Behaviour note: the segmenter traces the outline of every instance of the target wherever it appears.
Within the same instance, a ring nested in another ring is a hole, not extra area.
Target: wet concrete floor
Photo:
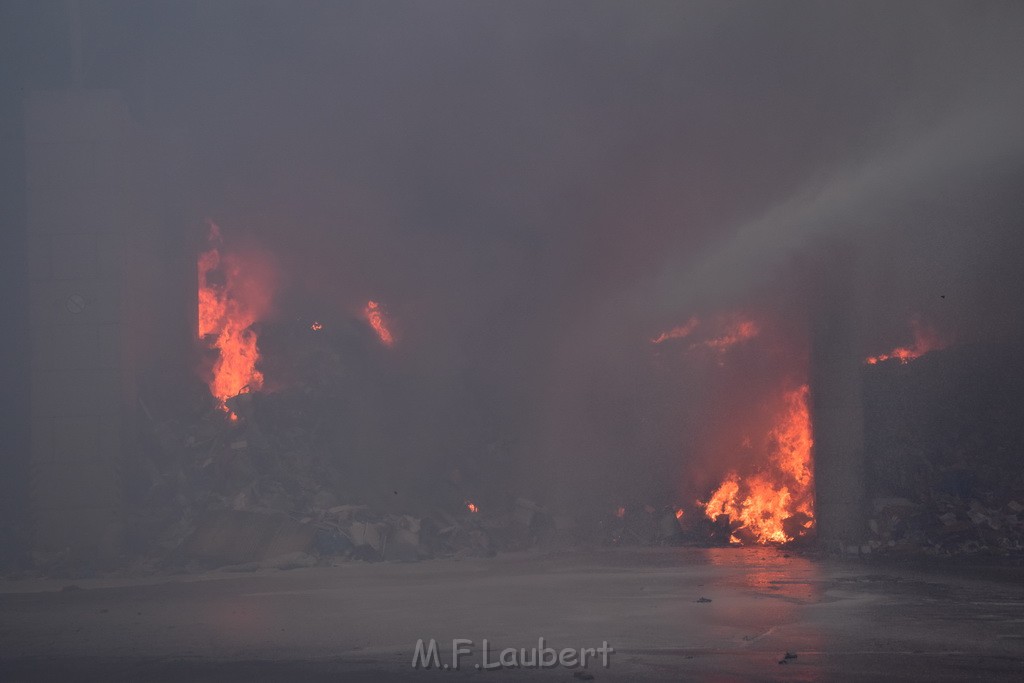
[[[0,681],[411,681],[460,680],[641,681],[1024,680],[1024,583],[1012,568],[997,576],[962,566],[954,571],[857,560],[843,562],[818,560],[772,548],[598,550],[400,564],[347,563],[338,566],[241,574],[222,572],[141,579],[0,581]],[[554,652],[611,646],[607,667],[589,651],[587,667],[527,667],[540,637]],[[412,668],[417,640],[437,642],[439,668]],[[454,639],[472,640],[457,669],[452,666]],[[490,668],[507,648],[516,648],[516,666]]]

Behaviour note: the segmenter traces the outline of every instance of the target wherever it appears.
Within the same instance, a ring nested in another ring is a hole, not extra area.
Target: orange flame
[[[739,320],[730,324],[725,333],[719,336],[691,345],[690,349],[701,347],[723,352],[740,343],[756,337],[760,332],[759,326],[753,320]]]
[[[684,510],[682,508],[678,508],[677,510],[676,508],[675,515],[676,519],[680,519],[682,518],[684,514]]]
[[[940,349],[946,346],[933,329],[924,325],[914,318],[911,323],[915,343],[910,347],[898,347],[886,354],[866,358],[865,363],[872,365],[892,359],[898,359],[903,365],[931,351]]]
[[[236,254],[221,254],[221,237],[219,227],[211,221],[209,237],[211,248],[200,254],[198,260],[198,336],[219,353],[209,383],[211,393],[219,402],[223,410],[229,412],[225,404],[226,400],[239,394],[261,388],[264,376],[256,367],[259,357],[256,334],[250,328],[268,308],[270,299],[264,263],[248,262]]]
[[[312,331],[317,332],[321,331],[323,329],[323,325],[320,321],[315,321],[311,323],[310,328]]]
[[[474,514],[479,512],[479,508],[476,504],[471,501],[467,499],[465,502],[467,508],[469,512]]]
[[[383,314],[379,304],[375,301],[370,300],[367,304],[364,310],[364,314],[367,320],[376,333],[379,339],[384,345],[389,347],[394,344],[394,339],[384,320]]]
[[[682,325],[675,327],[670,330],[660,333],[658,337],[650,340],[652,344],[659,344],[667,340],[688,337],[699,325],[701,321],[695,316],[690,318],[687,322]]]
[[[767,469],[742,479],[735,471],[729,474],[704,506],[706,516],[712,520],[725,513],[734,522],[740,522],[730,541],[739,544],[741,537],[750,538],[759,543],[782,543],[794,540],[794,525],[786,525],[787,520],[800,517],[795,526],[797,536],[813,526],[812,462],[811,453],[813,442],[809,409],[807,404],[808,386],[804,385],[784,396],[785,409],[777,424],[768,434],[770,465]]]

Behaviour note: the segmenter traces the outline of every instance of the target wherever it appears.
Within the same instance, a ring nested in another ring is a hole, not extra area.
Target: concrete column
[[[857,299],[855,289],[855,260],[850,252],[837,248],[819,261],[812,278],[810,391],[813,429],[817,529],[820,541],[833,548],[859,544],[865,534],[865,466],[862,381],[863,377],[863,359],[859,356]]]
[[[46,554],[68,550],[78,557],[110,557],[118,551],[122,532],[119,475],[134,379],[125,336],[125,299],[130,290],[125,277],[126,234],[138,219],[131,154],[132,124],[122,101],[114,91],[74,91],[35,92],[26,101],[27,210],[30,278],[32,493],[35,549]]]

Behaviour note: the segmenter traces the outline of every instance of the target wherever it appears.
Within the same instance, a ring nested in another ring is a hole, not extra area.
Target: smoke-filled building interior
[[[330,0],[4,0],[0,5],[0,214],[3,220],[3,433],[0,467],[0,679],[14,681],[743,680],[1020,680],[1024,672],[1024,9],[1019,2],[498,2]]]

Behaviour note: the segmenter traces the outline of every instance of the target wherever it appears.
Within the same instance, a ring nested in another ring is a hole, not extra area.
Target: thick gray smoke
[[[169,231],[198,230],[208,215],[230,233],[274,251],[283,271],[277,317],[345,319],[372,298],[384,302],[399,333],[403,367],[420,380],[425,413],[404,441],[444,456],[507,469],[515,487],[542,498],[566,490],[581,498],[681,476],[689,422],[649,424],[650,387],[675,370],[652,363],[650,337],[691,317],[736,310],[757,311],[776,324],[771,343],[801,345],[802,261],[835,243],[854,252],[866,353],[907,341],[909,318],[919,314],[958,343],[1020,336],[1024,93],[1021,3],[834,3],[607,2],[421,3],[254,1],[140,3],[121,0],[82,2],[84,85],[120,90],[141,126],[159,140],[153,156],[182,170],[161,189]],[[18,27],[19,83],[24,89],[63,87],[67,35],[60,3],[8,2],[3,17]],[[681,411],[712,399],[689,374],[666,393]],[[485,404],[490,432],[478,441],[450,437]],[[769,365],[768,356],[735,361],[739,368]]]
[[[793,257],[822,239],[839,239],[869,267],[895,252],[907,259],[907,251],[925,253],[939,270],[945,265],[938,260],[950,256],[943,241],[961,241],[968,250],[971,239],[991,240],[989,224],[963,225],[965,236],[948,235],[935,223],[950,206],[963,203],[964,195],[951,202],[946,194],[951,184],[963,188],[964,194],[976,192],[979,180],[988,181],[988,174],[1001,171],[1006,163],[1020,158],[1024,150],[1024,131],[1018,117],[1024,107],[1021,92],[1008,92],[1009,101],[1000,110],[959,112],[910,140],[897,142],[849,168],[842,169],[836,176],[815,181],[753,221],[738,226],[720,245],[668,265],[658,274],[656,303],[673,311],[702,304],[701,298],[726,301],[748,295],[751,289],[791,265]],[[644,292],[640,301],[649,300],[651,292]],[[935,285],[941,282],[935,272]]]

